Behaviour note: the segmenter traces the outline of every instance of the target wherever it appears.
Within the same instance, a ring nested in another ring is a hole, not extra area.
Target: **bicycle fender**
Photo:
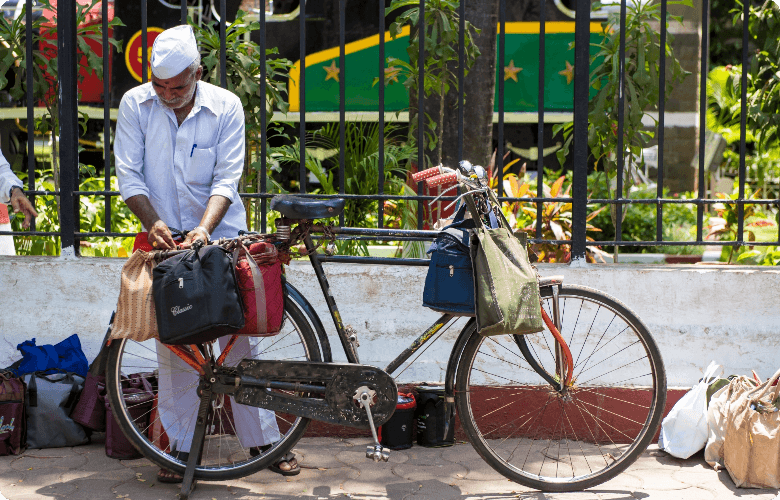
[[[457,367],[464,349],[473,329],[475,318],[471,318],[461,331],[456,341],[450,354],[445,377],[445,416],[446,414],[444,435],[447,435],[449,423],[455,414],[455,379],[457,371]]]
[[[317,335],[320,344],[320,348],[324,362],[332,362],[332,353],[326,332],[320,318],[315,310],[304,296],[289,282],[285,282],[285,287],[287,288],[287,292],[291,299],[297,303],[305,315],[310,321]]]

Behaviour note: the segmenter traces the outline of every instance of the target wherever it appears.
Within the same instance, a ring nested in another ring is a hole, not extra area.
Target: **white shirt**
[[[159,217],[169,226],[188,231],[199,225],[211,195],[220,195],[229,199],[231,204],[224,218],[211,235],[213,239],[238,236],[238,230],[246,230],[246,214],[238,194],[237,186],[243,170],[245,154],[245,133],[243,109],[239,98],[231,92],[198,80],[193,108],[180,127],[173,111],[160,103],[151,83],[142,84],[126,92],[119,105],[114,149],[116,168],[120,192],[124,200],[137,195],[146,195]]]
[[[24,185],[20,179],[13,173],[8,162],[0,152],[0,203],[7,204],[10,202],[10,191],[12,187],[24,187]]]

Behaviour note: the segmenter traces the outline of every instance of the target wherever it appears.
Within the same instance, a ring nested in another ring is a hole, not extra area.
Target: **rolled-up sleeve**
[[[243,171],[245,155],[245,126],[243,110],[239,98],[234,96],[231,103],[227,104],[224,115],[216,150],[216,162],[210,195],[220,195],[234,202],[239,201],[238,184]]]
[[[140,126],[138,104],[126,96],[121,101],[118,111],[114,149],[116,172],[121,196],[125,200],[137,195],[149,196],[149,190],[145,183],[143,170],[145,149],[143,133]]]
[[[15,186],[25,186],[22,182],[12,171],[8,162],[1,153],[0,156],[0,203],[7,204],[11,201],[9,196],[11,188]]]

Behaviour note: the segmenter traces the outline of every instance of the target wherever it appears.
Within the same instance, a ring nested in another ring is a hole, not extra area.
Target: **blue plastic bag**
[[[34,338],[18,345],[17,349],[22,353],[23,357],[18,363],[11,367],[16,376],[21,376],[29,373],[45,371],[57,371],[72,372],[85,378],[88,370],[88,363],[85,355],[82,350],[78,334],[74,334],[55,345],[45,345],[37,346]]]

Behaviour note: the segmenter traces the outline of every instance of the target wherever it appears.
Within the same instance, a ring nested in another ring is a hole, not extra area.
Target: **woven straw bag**
[[[115,318],[112,330],[111,339],[117,339],[126,338],[140,342],[153,338],[158,338],[158,333],[154,301],[152,293],[152,270],[155,266],[154,253],[136,250],[122,268],[120,293],[117,305]]]

